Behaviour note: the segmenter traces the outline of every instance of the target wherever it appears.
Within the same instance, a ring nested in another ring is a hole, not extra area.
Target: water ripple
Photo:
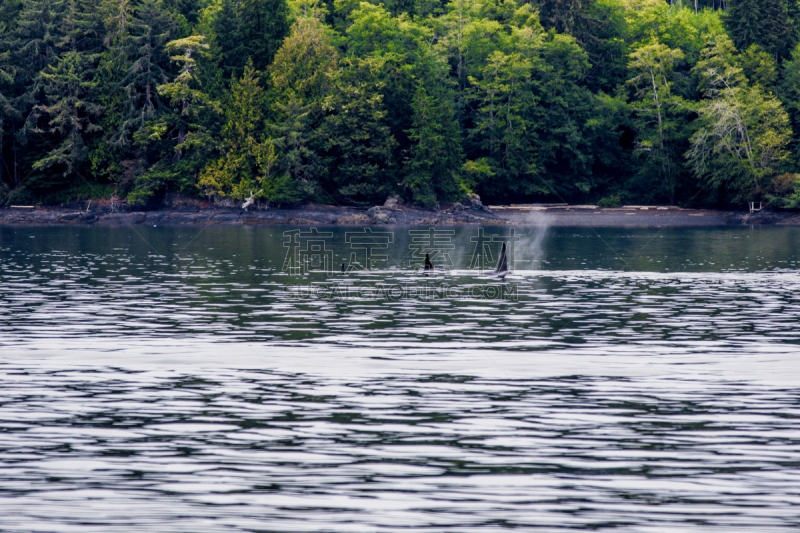
[[[455,271],[422,279],[404,261],[408,249],[392,252],[383,270],[342,275],[313,272],[294,277],[282,272],[281,228],[141,228],[141,236],[124,228],[0,228],[0,529],[17,532],[82,531],[392,532],[401,531],[457,532],[607,530],[632,532],[795,531],[800,527],[800,412],[798,231],[793,229],[601,230],[602,239],[588,230],[560,229],[522,239],[542,248],[521,249],[519,259],[528,263],[503,281],[483,279],[466,269],[470,258],[458,257]],[[446,297],[374,298],[369,291],[382,285],[451,286]],[[334,285],[348,297],[325,298],[291,290],[324,290]],[[484,287],[513,288],[510,298],[486,298],[479,294]],[[469,228],[456,230],[457,242],[468,242]],[[341,245],[334,249],[337,262],[350,252]]]

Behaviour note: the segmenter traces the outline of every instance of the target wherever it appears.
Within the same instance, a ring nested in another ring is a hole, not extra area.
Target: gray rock
[[[387,224],[391,223],[391,220],[387,213],[379,212],[373,217],[374,222],[378,224]]]
[[[472,208],[477,209],[482,209],[483,205],[479,196],[480,195],[474,194],[470,194],[469,197],[471,204]]]

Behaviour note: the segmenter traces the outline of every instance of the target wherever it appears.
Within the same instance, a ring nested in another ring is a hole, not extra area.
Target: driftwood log
[[[253,192],[254,191],[250,191],[250,196],[242,205],[242,209],[246,210],[247,212],[248,208],[255,204],[255,196]],[[256,194],[260,194],[264,191],[263,190],[259,190]]]

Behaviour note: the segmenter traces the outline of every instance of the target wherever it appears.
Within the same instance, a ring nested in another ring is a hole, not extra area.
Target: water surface
[[[799,337],[800,309],[800,230],[792,228],[616,229],[519,228],[513,274],[501,281],[478,274],[492,260],[473,256],[476,228],[453,228],[452,270],[419,277],[409,228],[395,228],[392,242],[369,271],[325,272],[311,264],[286,272],[286,227],[60,228],[0,228],[0,530],[17,532],[352,531],[486,532],[491,531],[795,531],[800,524]],[[333,232],[327,243],[334,271],[354,253],[343,229],[319,229]],[[375,287],[413,289],[399,298],[376,297]],[[501,238],[509,230],[485,230]]]

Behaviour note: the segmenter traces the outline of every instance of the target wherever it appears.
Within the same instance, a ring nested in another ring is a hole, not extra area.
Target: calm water
[[[287,255],[283,232],[308,228],[0,228],[0,532],[458,532],[603,530],[632,532],[797,531],[800,516],[800,228],[665,229],[517,229],[513,273],[503,281],[478,275],[495,260],[503,230],[485,230],[497,238],[484,249],[476,227],[433,236],[443,253],[433,259],[450,270],[420,277],[420,236],[398,228],[385,248],[373,250],[372,270],[353,270],[366,262],[361,236],[330,229],[318,255]],[[354,268],[346,274],[324,272],[343,263]]]

